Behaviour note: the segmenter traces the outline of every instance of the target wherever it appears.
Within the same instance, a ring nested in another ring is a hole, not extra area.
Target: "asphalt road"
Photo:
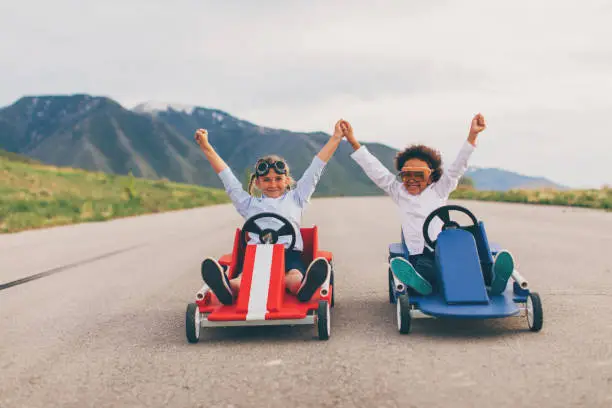
[[[317,341],[314,327],[207,328],[199,344],[186,343],[183,312],[201,285],[198,263],[206,255],[218,256],[230,250],[234,228],[242,222],[230,205],[0,236],[0,285],[41,273],[37,279],[0,290],[0,407],[379,407],[612,407],[612,213],[578,209],[464,202],[486,224],[489,238],[511,250],[532,288],[541,294],[546,313],[543,331],[531,334],[523,318],[483,321],[448,321],[424,318],[415,320],[410,336],[397,333],[394,306],[387,302],[386,245],[398,238],[398,217],[389,198],[315,199],[306,213],[304,225],[319,224],[322,249],[334,251],[336,269],[337,305],[332,314],[332,336],[328,342]]]

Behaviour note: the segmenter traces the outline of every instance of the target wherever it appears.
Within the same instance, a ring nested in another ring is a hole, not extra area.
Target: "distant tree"
[[[134,199],[138,198],[138,196],[135,187],[135,181],[132,169],[130,168],[128,175],[128,179],[127,184],[124,188],[124,190],[130,200],[134,200]]]
[[[3,158],[7,160],[20,162],[32,164],[42,164],[40,161],[33,159],[23,155],[7,151],[3,149],[0,149],[0,158]]]
[[[470,177],[464,176],[462,177],[461,177],[458,184],[458,188],[463,189],[475,189],[475,188],[474,182]]]

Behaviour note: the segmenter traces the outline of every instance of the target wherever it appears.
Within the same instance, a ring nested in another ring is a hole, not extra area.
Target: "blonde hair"
[[[287,163],[282,157],[275,155],[268,155],[258,159],[255,166],[263,161],[267,162],[271,164],[277,161],[281,161],[285,163],[286,169],[285,175],[288,179],[287,190],[290,190],[295,184],[295,180],[292,178],[289,165]],[[256,172],[251,174],[250,179],[248,186],[248,193],[253,196],[261,196],[261,191],[256,187],[255,181],[258,177]]]

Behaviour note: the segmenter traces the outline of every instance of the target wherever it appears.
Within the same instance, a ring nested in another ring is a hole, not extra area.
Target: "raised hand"
[[[486,124],[484,116],[482,114],[478,113],[479,114],[476,114],[472,120],[471,124],[470,133],[475,133],[477,134],[486,129]]]
[[[340,126],[342,130],[343,134],[343,135],[356,151],[360,146],[359,142],[357,140],[354,135],[353,129],[351,125],[348,121],[344,120],[342,120]]]
[[[341,140],[343,137],[344,136],[343,131],[341,125],[343,121],[342,119],[336,122],[333,135],[331,137],[337,140]]]
[[[475,146],[476,146],[476,141],[479,133],[486,129],[486,123],[483,115],[479,113],[474,116],[472,120],[470,129],[468,137],[468,142]]]
[[[335,125],[333,134],[326,144],[322,148],[317,155],[318,158],[325,162],[329,161],[340,144],[342,140],[343,136],[343,132],[341,126],[342,120],[338,120]]]
[[[194,136],[195,141],[198,143],[202,151],[208,160],[211,164],[215,172],[218,174],[226,168],[228,167],[209,142],[208,137],[208,133],[206,129],[197,129]]]
[[[195,133],[194,137],[195,141],[199,144],[201,148],[206,148],[210,146],[208,139],[208,133],[206,129],[198,129]]]

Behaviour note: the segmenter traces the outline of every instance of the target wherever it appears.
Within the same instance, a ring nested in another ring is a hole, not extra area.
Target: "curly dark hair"
[[[432,182],[437,182],[441,177],[443,173],[442,163],[442,159],[439,151],[424,145],[412,145],[397,154],[395,158],[395,165],[398,172],[400,172],[406,161],[413,159],[419,159],[425,161],[432,170],[431,179],[432,177]]]

